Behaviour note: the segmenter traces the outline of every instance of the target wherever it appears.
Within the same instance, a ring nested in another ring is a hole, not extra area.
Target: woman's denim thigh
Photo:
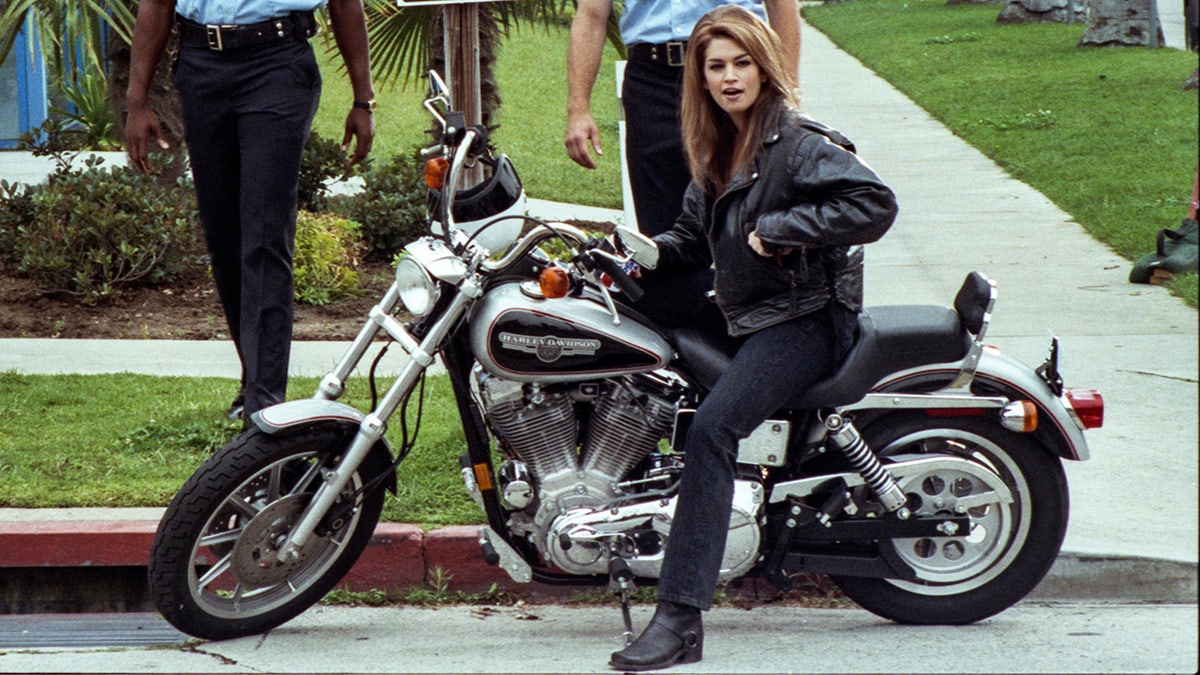
[[[732,362],[698,409],[685,441],[685,464],[658,591],[659,599],[707,609],[710,605],[722,565],[731,509],[738,443],[790,399],[808,389],[831,368],[834,360],[834,336],[828,313],[824,310],[757,331],[744,340]]]

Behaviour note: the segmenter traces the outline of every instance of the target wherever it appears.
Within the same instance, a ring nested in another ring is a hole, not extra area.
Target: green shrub
[[[34,212],[32,197],[22,184],[0,180],[0,268],[6,268],[16,263],[14,253],[15,239],[17,228],[21,225],[32,221]]]
[[[358,223],[341,218],[333,214],[317,214],[301,210],[298,215],[294,258],[295,298],[300,303],[320,306],[359,292],[360,280],[356,270],[359,253],[362,247]]]
[[[312,131],[302,154],[298,185],[297,200],[298,207],[303,210],[318,212],[326,210],[328,203],[328,190],[326,182],[331,179],[340,178],[346,175],[344,165],[346,158],[339,143],[333,140],[321,137],[315,130]]]
[[[366,247],[365,256],[373,260],[389,261],[409,242],[426,233],[425,203],[426,189],[423,172],[423,162],[416,152],[407,156],[396,155],[383,166],[371,165],[363,172],[365,187],[361,192],[341,199],[330,207],[336,212],[360,224],[363,240]]]
[[[94,156],[85,161],[86,169],[72,169],[61,163],[44,184],[29,186],[4,186],[0,191],[0,247],[4,247],[14,272],[29,277],[45,291],[70,293],[87,305],[119,295],[121,285],[168,282],[178,274],[186,254],[194,245],[196,210],[191,190],[158,186],[153,176],[133,173],[123,167],[99,168],[100,160]]]

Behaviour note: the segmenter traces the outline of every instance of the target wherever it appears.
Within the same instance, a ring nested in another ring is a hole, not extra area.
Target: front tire
[[[384,495],[380,488],[354,497],[356,490],[384,469],[369,461],[360,466],[346,487],[342,500],[355,499],[355,507],[335,522],[323,524],[301,550],[298,561],[283,563],[272,556],[295,524],[322,480],[322,471],[332,467],[353,438],[358,428],[325,424],[276,437],[252,428],[221,449],[188,479],[168,507],[156,533],[149,568],[151,590],[159,611],[173,626],[195,637],[217,640],[262,633],[293,618],[318,601],[345,575],[368,543],[381,513]]]
[[[1068,520],[1068,490],[1061,462],[1030,435],[1009,431],[996,424],[977,419],[920,417],[883,418],[863,433],[879,457],[943,454],[969,459],[984,468],[1012,492],[1012,503],[991,503],[966,509],[972,520],[971,533],[965,537],[898,539],[879,543],[881,556],[900,560],[917,571],[918,581],[833,576],[833,580],[855,603],[882,617],[906,624],[962,624],[975,622],[1005,610],[1025,597],[1046,576],[1061,548]],[[915,516],[954,512],[955,501],[988,492],[986,482],[966,473],[933,471],[901,482]]]

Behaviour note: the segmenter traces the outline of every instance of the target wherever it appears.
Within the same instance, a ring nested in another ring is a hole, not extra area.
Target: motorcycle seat
[[[890,373],[927,364],[958,361],[965,356],[971,345],[971,336],[962,325],[958,313],[949,308],[935,305],[874,306],[860,313],[854,343],[835,371],[785,407],[801,409],[830,408],[859,401],[879,381]],[[670,337],[688,371],[704,388],[711,388],[731,361],[735,345],[703,331],[688,328],[670,330]]]

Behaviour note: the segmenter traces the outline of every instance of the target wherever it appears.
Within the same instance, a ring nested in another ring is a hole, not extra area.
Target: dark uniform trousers
[[[625,151],[639,230],[650,237],[671,229],[681,212],[684,194],[690,182],[690,174],[682,145],[679,108],[683,68],[645,60],[632,59],[627,62],[622,87],[622,99],[626,122],[626,138]],[[644,298],[633,306],[666,327],[703,323],[723,327],[724,322],[716,308],[704,295],[713,288],[713,272],[705,269],[678,273],[645,272],[639,283],[645,292]]]
[[[683,197],[691,178],[682,145],[679,112],[679,99],[682,83],[683,68],[654,63],[644,60],[630,60],[626,66],[622,87],[622,99],[626,122],[626,156],[639,229],[649,237],[670,229],[681,212]]]
[[[216,52],[194,44],[182,45],[173,81],[181,97],[187,143],[203,229],[210,253],[213,274],[230,332],[242,363],[242,380],[246,416],[285,399],[293,319],[293,256],[300,160],[320,98],[321,76],[310,44],[298,38]]]

